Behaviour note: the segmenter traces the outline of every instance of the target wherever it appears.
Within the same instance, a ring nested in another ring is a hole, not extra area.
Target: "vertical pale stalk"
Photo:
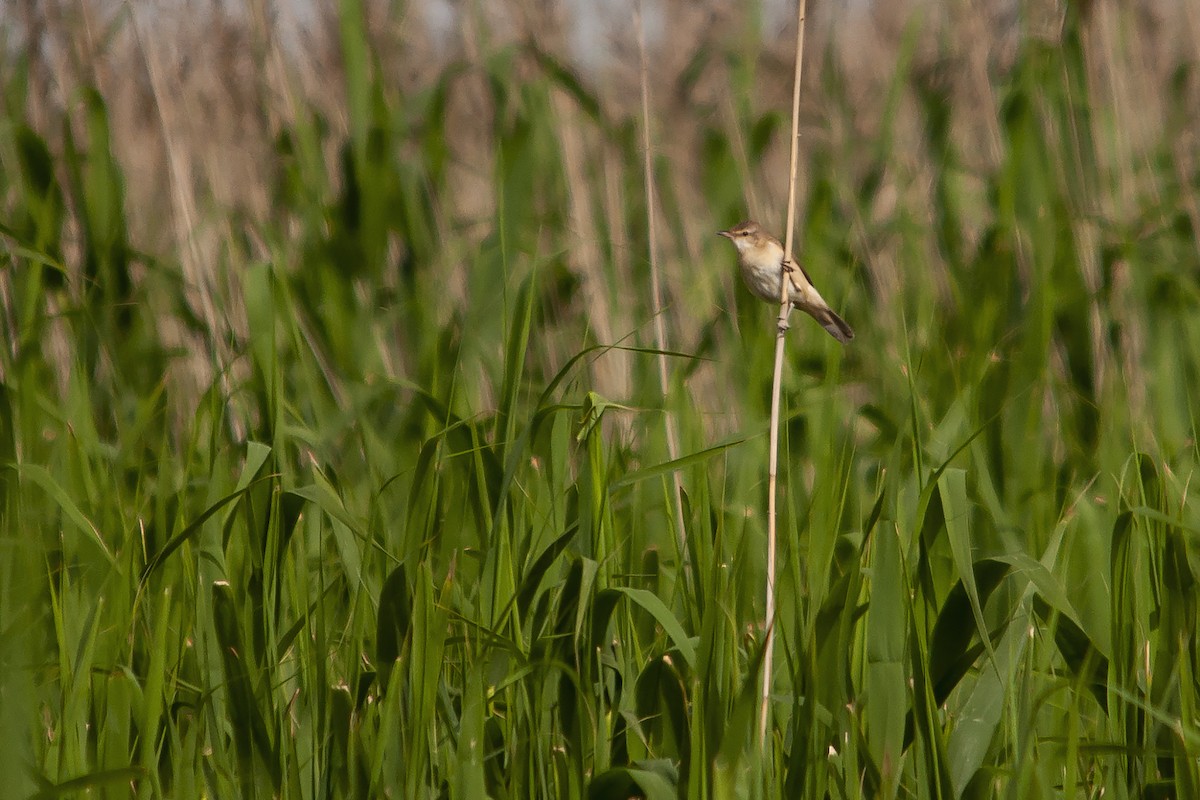
[[[155,103],[167,167],[167,181],[175,202],[171,216],[180,253],[179,263],[189,288],[187,294],[188,300],[205,324],[204,334],[209,348],[208,358],[193,355],[190,361],[195,382],[201,386],[214,378],[219,381],[228,408],[230,429],[237,441],[244,441],[247,435],[247,424],[239,406],[235,405],[230,373],[232,360],[222,334],[227,328],[220,318],[214,294],[214,278],[211,270],[203,268],[213,260],[203,251],[197,239],[198,230],[195,191],[191,185],[183,146],[174,134],[177,108],[172,105],[172,89],[163,74],[158,51],[151,45],[152,37],[146,18],[131,4],[129,8],[134,41],[141,52]]]
[[[648,64],[641,4],[639,0],[634,9],[639,51],[641,96],[644,180],[646,196],[649,258],[656,346],[658,350],[658,372],[665,406],[669,393],[669,378],[666,352],[667,342],[665,319],[665,305],[662,293],[658,255],[656,211],[656,193],[652,163],[648,77]],[[682,480],[679,471],[672,471],[674,491],[674,506],[680,562],[686,572],[688,561],[682,499]],[[665,432],[669,459],[673,461],[679,458],[678,433],[673,415],[664,407]]]
[[[765,616],[766,633],[759,726],[760,740],[765,748],[770,712],[770,695],[774,645],[776,552],[777,530],[777,489],[780,399],[784,349],[790,309],[788,280],[781,280],[780,301],[774,364],[770,425],[767,532],[768,540]],[[798,166],[799,104],[802,69],[806,0],[799,0],[797,8],[797,33],[792,104],[792,120],[787,218],[784,249],[787,263],[791,263],[796,200],[796,182]]]

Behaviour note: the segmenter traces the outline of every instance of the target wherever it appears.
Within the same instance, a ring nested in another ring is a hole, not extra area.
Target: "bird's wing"
[[[794,270],[798,270],[807,282],[809,287],[812,287],[815,291],[815,285],[808,273],[804,269],[796,260],[790,263]],[[789,274],[789,279],[794,288],[798,291],[803,292],[804,288],[798,281],[794,271]]]

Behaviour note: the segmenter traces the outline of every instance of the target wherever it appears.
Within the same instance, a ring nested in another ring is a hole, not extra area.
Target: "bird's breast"
[[[754,294],[761,299],[770,302],[778,302],[780,295],[780,281],[782,272],[779,265],[770,265],[759,263],[747,259],[742,262],[742,274],[747,285]]]

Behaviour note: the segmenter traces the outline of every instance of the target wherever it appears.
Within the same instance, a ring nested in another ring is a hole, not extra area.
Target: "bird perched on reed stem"
[[[767,302],[778,303],[781,298],[780,276],[786,274],[790,283],[789,298],[793,306],[807,313],[819,322],[826,331],[843,344],[854,338],[854,332],[846,322],[832,310],[816,289],[807,273],[797,264],[785,263],[784,248],[777,239],[763,231],[756,221],[747,221],[717,234],[730,240],[738,250],[738,264],[746,285],[755,296]]]

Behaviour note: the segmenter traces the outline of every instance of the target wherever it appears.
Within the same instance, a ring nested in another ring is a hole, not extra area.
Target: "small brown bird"
[[[807,313],[819,322],[826,331],[843,344],[854,338],[854,333],[850,326],[832,310],[816,289],[807,273],[797,264],[785,264],[783,247],[777,239],[763,231],[756,221],[747,221],[717,234],[730,240],[737,247],[739,268],[747,286],[755,296],[767,302],[778,303],[781,295],[780,276],[786,272],[790,281],[789,298],[793,306]]]

